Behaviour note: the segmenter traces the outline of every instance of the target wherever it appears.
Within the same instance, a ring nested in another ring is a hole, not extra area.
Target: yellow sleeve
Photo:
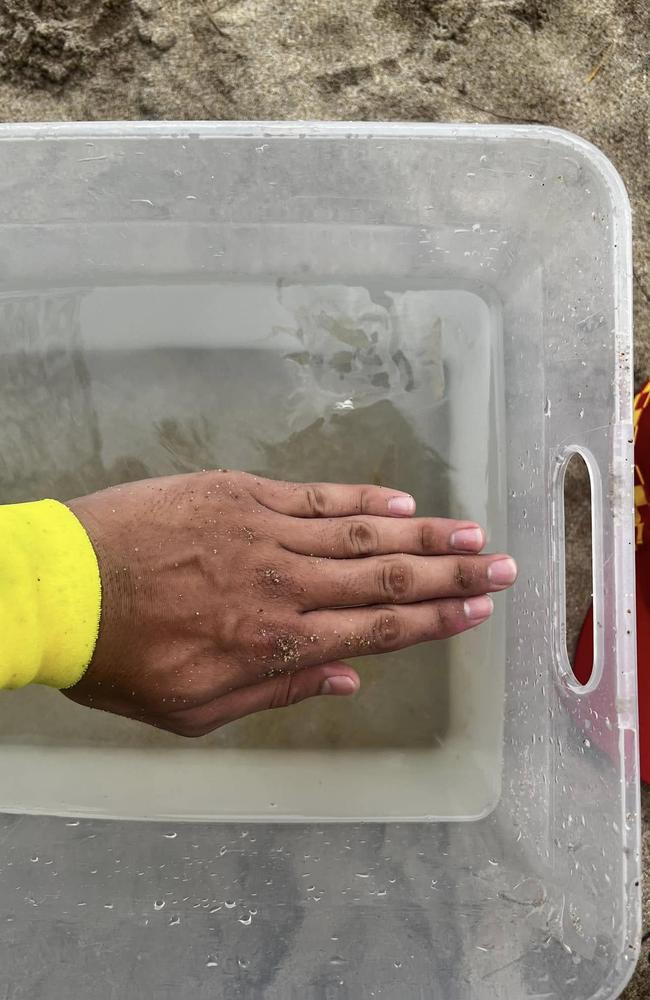
[[[45,500],[37,502],[0,506],[0,688],[19,688],[34,682],[62,689],[71,687],[82,677],[92,657],[98,634],[101,605],[101,582],[96,555],[85,529],[69,509],[58,501]]]

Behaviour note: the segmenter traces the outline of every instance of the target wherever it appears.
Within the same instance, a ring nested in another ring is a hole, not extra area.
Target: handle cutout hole
[[[588,467],[580,454],[574,452],[567,462],[564,479],[565,586],[565,637],[568,662],[573,665],[579,636],[585,617],[592,600],[593,581],[591,484]],[[577,681],[585,685],[590,678],[593,670],[593,662]]]
[[[592,498],[598,496],[593,470],[588,463],[589,456],[573,450],[563,464],[561,491],[564,578],[561,590],[563,597],[563,648],[562,654],[570,685],[578,690],[592,690],[599,681],[598,657],[595,653],[594,615],[590,609],[594,598],[595,579],[594,562],[594,530],[598,519],[595,515]],[[591,627],[580,643],[578,641],[587,614]]]

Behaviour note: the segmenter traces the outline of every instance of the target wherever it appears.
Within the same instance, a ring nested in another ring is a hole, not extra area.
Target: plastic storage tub
[[[124,123],[0,128],[0,500],[73,495],[122,480],[219,464],[294,478],[375,479],[413,490],[423,512],[456,513],[487,522],[493,546],[514,552],[521,579],[490,625],[459,639],[364,666],[365,694],[351,705],[301,706],[280,716],[254,718],[194,745],[80,708],[47,690],[0,695],[0,907],[0,984],[17,983],[33,998],[219,996],[230,998],[428,997],[572,1000],[614,997],[631,972],[639,943],[639,831],[634,648],[629,207],[618,174],[597,150],[574,136],[547,128],[417,125]],[[581,689],[570,674],[565,642],[562,474],[575,451],[586,459],[592,482],[596,654],[591,682]]]

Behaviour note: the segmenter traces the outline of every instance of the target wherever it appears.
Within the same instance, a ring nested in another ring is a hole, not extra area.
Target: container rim
[[[110,138],[133,139],[159,138],[166,139],[261,138],[360,139],[401,139],[408,141],[462,138],[479,141],[490,139],[501,141],[526,138],[557,146],[581,158],[598,174],[609,197],[614,258],[617,369],[615,375],[615,421],[630,424],[632,408],[632,359],[630,350],[632,321],[632,215],[630,201],[622,177],[612,162],[596,145],[576,134],[555,126],[531,124],[496,124],[451,122],[279,120],[238,120],[208,121],[147,120],[141,121],[111,120],[107,121],[0,123],[0,141]]]
[[[531,124],[498,124],[449,122],[285,120],[117,120],[102,121],[0,122],[0,139],[26,139],[100,137],[210,137],[215,136],[244,137],[275,136],[321,138],[404,138],[408,140],[424,138],[492,138],[500,140],[527,137],[555,143],[582,154],[599,171],[617,203],[616,207],[624,212],[631,222],[630,202],[620,174],[610,159],[594,144],[573,132],[555,126]]]

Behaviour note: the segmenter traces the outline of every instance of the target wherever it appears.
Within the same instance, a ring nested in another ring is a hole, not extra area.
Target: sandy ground
[[[637,383],[650,372],[650,165],[649,134],[650,6],[646,0],[339,0],[33,0],[0,0],[0,120],[177,118],[182,119],[269,119],[278,118],[454,120],[493,122],[537,122],[571,129],[599,145],[617,165],[628,187],[635,213],[635,303]],[[588,551],[583,481],[576,475],[572,481],[572,506],[577,515],[572,529],[571,620],[574,633],[589,599]],[[646,942],[636,976],[624,997],[650,998],[650,940]],[[644,795],[646,868],[645,929],[650,931],[650,793]]]

